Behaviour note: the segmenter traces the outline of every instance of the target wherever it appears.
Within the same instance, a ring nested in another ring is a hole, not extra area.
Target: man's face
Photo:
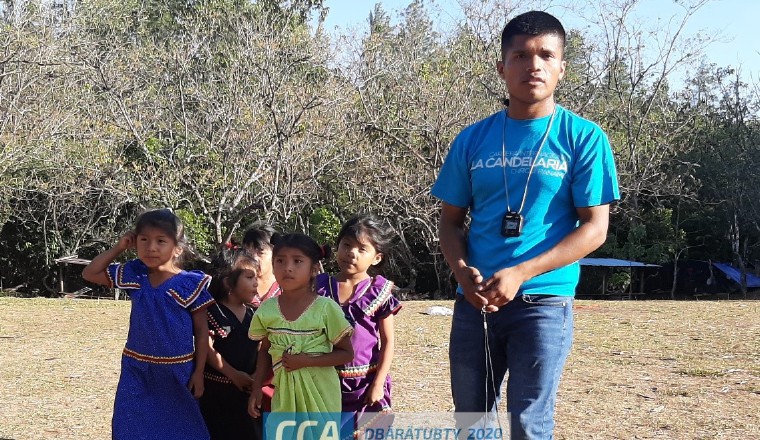
[[[564,78],[566,63],[563,59],[563,52],[562,41],[558,36],[551,34],[546,34],[537,36],[525,35],[518,35],[512,38],[511,43],[504,54],[503,60],[497,63],[497,69],[500,76],[506,83],[509,94],[510,104],[522,104],[530,106],[547,102],[553,102],[553,95],[559,80]]]

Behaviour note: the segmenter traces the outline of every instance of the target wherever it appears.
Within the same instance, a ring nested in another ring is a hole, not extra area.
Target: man
[[[459,285],[450,338],[450,357],[452,392],[459,427],[470,426],[462,413],[494,411],[499,399],[499,389],[508,370],[507,410],[510,414],[511,439],[553,439],[555,400],[561,373],[572,343],[572,302],[579,275],[578,260],[599,247],[606,239],[610,203],[620,198],[610,142],[599,127],[556,104],[553,94],[567,67],[564,60],[565,32],[560,22],[548,13],[533,11],[515,17],[504,27],[497,70],[509,93],[508,108],[465,128],[454,141],[431,193],[442,201],[439,235],[442,251]],[[488,347],[484,333],[484,319],[488,321]],[[469,213],[469,229],[464,225]]]

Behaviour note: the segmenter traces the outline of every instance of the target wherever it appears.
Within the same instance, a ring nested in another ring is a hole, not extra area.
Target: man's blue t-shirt
[[[607,136],[597,125],[557,105],[549,136],[536,159],[536,155],[552,116],[531,120],[510,119],[503,110],[464,129],[453,142],[432,190],[434,196],[451,205],[469,209],[471,220],[467,239],[468,265],[478,268],[485,280],[499,270],[516,265],[551,249],[578,226],[577,208],[604,205],[620,198],[613,156]],[[579,267],[577,262],[537,276],[522,285],[518,294],[545,294],[573,296],[579,277]],[[502,221],[507,211],[504,171],[508,182],[509,206],[513,212],[520,208],[529,172],[535,159],[535,165],[528,185],[524,208],[521,213],[524,219],[520,237],[506,238],[500,234]],[[505,154],[501,151],[504,138]]]

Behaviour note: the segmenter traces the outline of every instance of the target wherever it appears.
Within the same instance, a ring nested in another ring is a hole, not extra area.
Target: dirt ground
[[[556,439],[760,439],[760,301],[740,301],[576,301],[576,340],[561,383],[558,399]],[[126,337],[130,304],[126,301],[0,298],[0,439],[110,439],[110,417],[119,370],[120,351]],[[450,316],[428,316],[421,312],[434,305],[452,307],[451,301],[408,301],[397,319],[397,350],[393,368],[394,386],[394,410],[401,412],[451,411],[447,351]]]

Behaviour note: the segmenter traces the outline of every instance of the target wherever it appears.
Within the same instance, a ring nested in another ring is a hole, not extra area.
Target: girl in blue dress
[[[203,373],[209,346],[206,308],[215,302],[207,290],[210,277],[199,271],[185,271],[176,266],[186,244],[183,226],[179,218],[167,209],[147,211],[137,218],[135,229],[125,234],[114,247],[98,255],[83,271],[83,277],[91,282],[128,291],[132,303],[128,336],[122,356],[120,377],[116,393],[112,423],[112,439],[169,439],[208,440],[209,436],[197,400],[204,392]],[[129,249],[135,249],[138,258],[124,263],[112,263],[116,258]]]

